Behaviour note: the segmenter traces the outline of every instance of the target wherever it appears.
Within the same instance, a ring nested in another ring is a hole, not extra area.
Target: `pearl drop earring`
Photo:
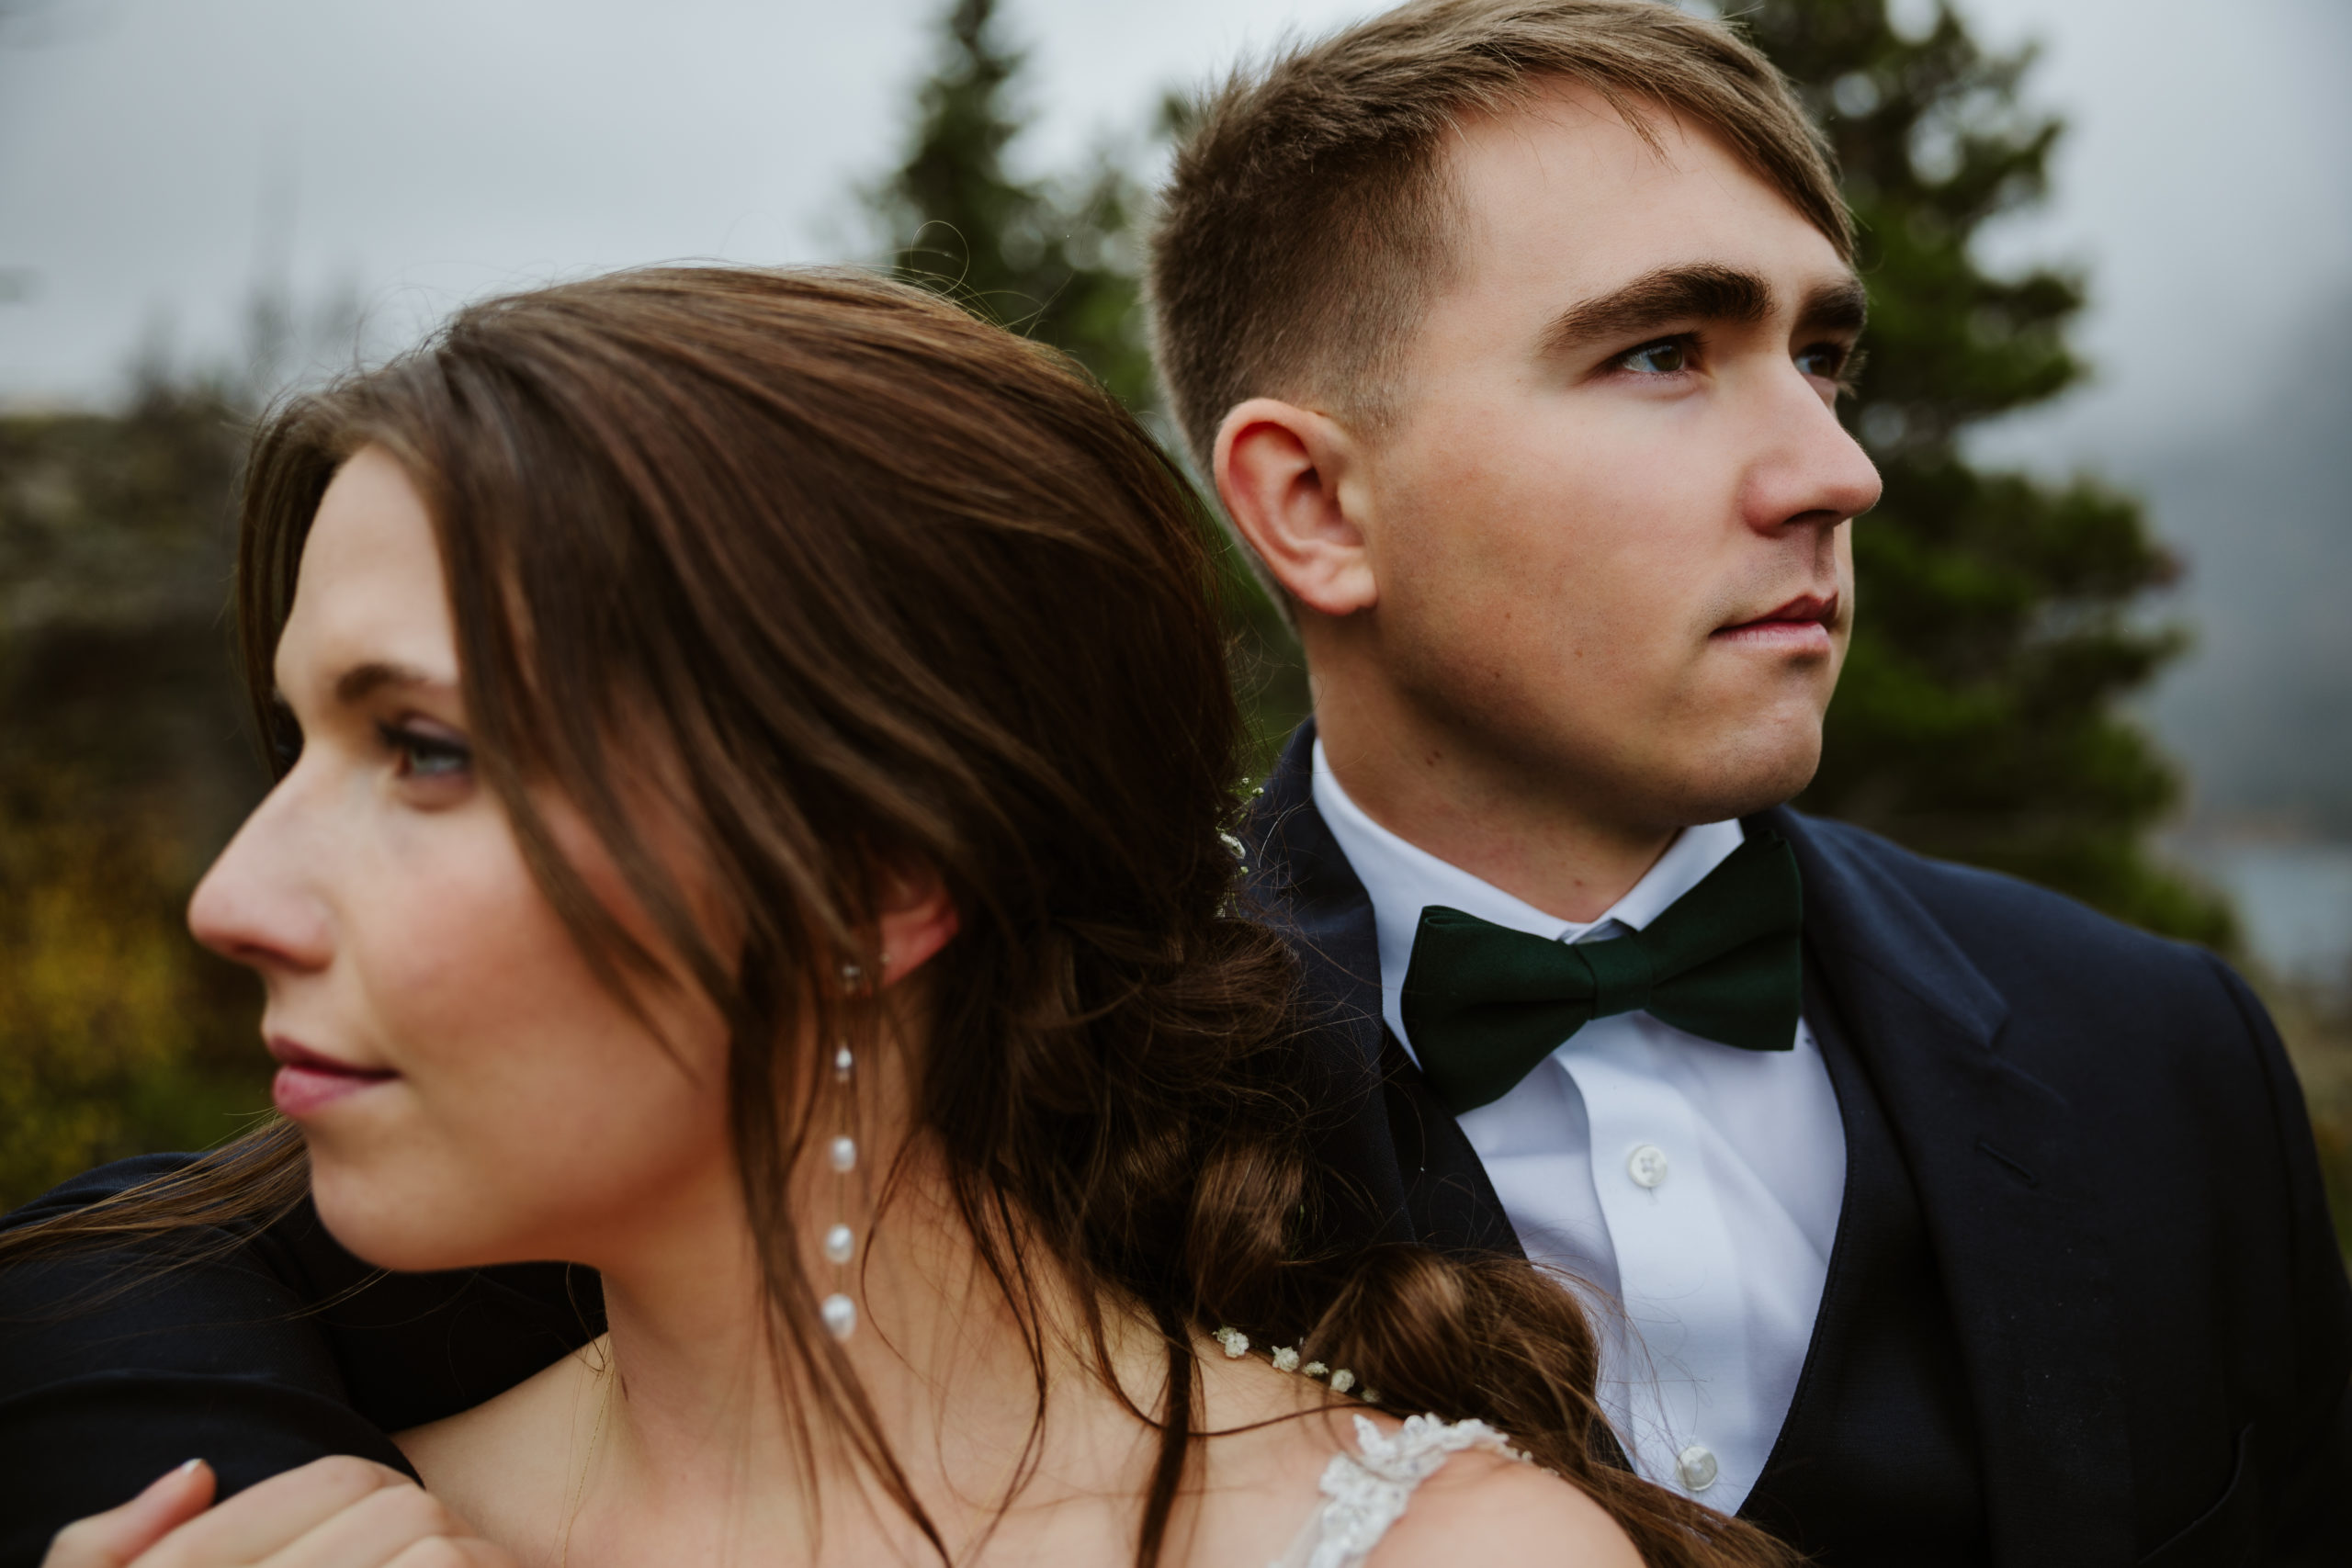
[[[833,1076],[841,1114],[840,1130],[829,1144],[829,1160],[835,1176],[835,1218],[822,1237],[822,1254],[834,1269],[833,1289],[820,1303],[820,1314],[826,1328],[837,1341],[846,1341],[857,1326],[858,1310],[847,1289],[847,1271],[857,1252],[857,1237],[846,1220],[849,1180],[858,1163],[858,1149],[854,1134],[853,1088],[854,1054],[847,1038],[839,1041],[833,1057]],[[854,961],[843,961],[838,969],[844,995],[856,996],[867,990],[866,972]],[[891,956],[886,952],[877,954],[881,976],[887,977]]]
[[[846,1271],[855,1254],[855,1236],[846,1221],[848,1179],[857,1162],[856,1144],[851,1132],[850,1094],[854,1058],[851,1047],[845,1039],[837,1045],[833,1062],[837,1097],[842,1106],[842,1131],[831,1141],[830,1162],[835,1175],[836,1219],[824,1235],[822,1253],[834,1269],[834,1290],[820,1303],[820,1318],[834,1339],[845,1341],[856,1328],[857,1307],[846,1290]],[[854,977],[855,965],[842,965],[845,983]]]

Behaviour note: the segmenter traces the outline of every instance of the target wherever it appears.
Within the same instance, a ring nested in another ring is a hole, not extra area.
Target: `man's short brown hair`
[[[1204,475],[1225,412],[1252,395],[1319,400],[1332,411],[1376,425],[1386,411],[1397,358],[1450,258],[1450,204],[1439,152],[1442,137],[1463,115],[1520,107],[1555,82],[1581,85],[1602,97],[1648,140],[1659,108],[1708,127],[1850,259],[1851,231],[1825,143],[1779,71],[1724,23],[1693,17],[1659,0],[1416,0],[1381,17],[1236,74],[1208,97],[1178,155],[1151,242],[1150,274],[1158,362],[1175,415]]]

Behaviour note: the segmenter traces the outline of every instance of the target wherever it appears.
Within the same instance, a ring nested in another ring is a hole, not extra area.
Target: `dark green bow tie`
[[[1762,1051],[1792,1049],[1801,1010],[1801,886],[1794,855],[1786,841],[1768,832],[1751,838],[1645,929],[1612,940],[1571,944],[1510,930],[1449,908],[1431,906],[1422,911],[1400,997],[1400,1012],[1415,1054],[1440,1099],[1457,1115],[1498,1100],[1578,1029],[1596,1019],[1641,1010],[1684,1032],[1740,1048]]]

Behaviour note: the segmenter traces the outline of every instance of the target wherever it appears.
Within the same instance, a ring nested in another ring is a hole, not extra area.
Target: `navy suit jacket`
[[[1868,1066],[1917,1191],[1962,1351],[1994,1560],[2006,1564],[2352,1562],[2352,1292],[2331,1224],[2304,1104],[2274,1027],[2241,979],[2210,952],[2159,940],[2013,878],[1922,858],[1865,831],[1780,808],[1753,818],[1792,844],[1803,875],[1806,954]],[[1516,1247],[1493,1190],[1464,1136],[1385,1030],[1373,908],[1311,799],[1311,722],[1295,737],[1254,808],[1249,833],[1253,888],[1301,954],[1336,1060],[1333,1089],[1353,1108],[1326,1151],[1366,1201],[1361,1222],[1380,1235],[1442,1246]]]

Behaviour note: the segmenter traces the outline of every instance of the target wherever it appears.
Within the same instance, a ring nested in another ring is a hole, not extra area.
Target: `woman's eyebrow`
[[[334,689],[335,700],[345,705],[355,705],[386,687],[429,687],[446,690],[454,689],[455,682],[411,665],[392,661],[370,660],[352,666],[337,678]]]

